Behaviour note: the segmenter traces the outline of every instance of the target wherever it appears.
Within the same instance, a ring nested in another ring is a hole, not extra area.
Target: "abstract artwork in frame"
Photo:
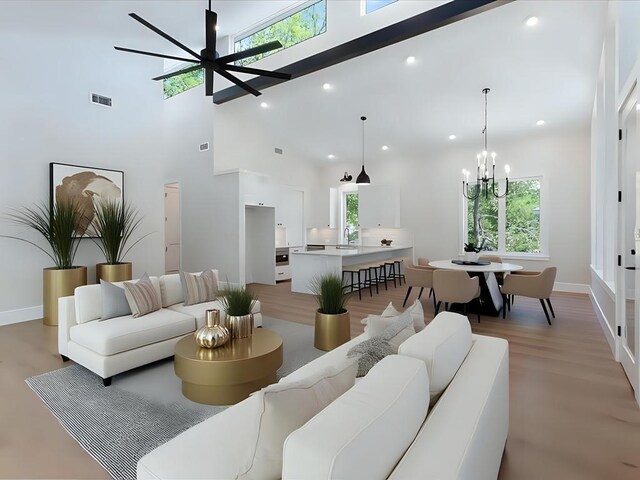
[[[124,201],[124,172],[120,171],[57,163],[50,163],[50,204],[52,208],[58,201],[72,201],[86,212],[85,218],[79,227],[79,231],[86,237],[97,237],[92,224],[94,220],[96,206],[100,201],[109,200]]]

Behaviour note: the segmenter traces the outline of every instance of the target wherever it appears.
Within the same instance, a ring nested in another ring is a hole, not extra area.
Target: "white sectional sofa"
[[[102,377],[105,386],[110,385],[112,376],[174,355],[175,344],[184,336],[192,333],[205,323],[205,310],[210,309],[220,309],[222,321],[225,315],[218,300],[190,306],[183,306],[184,297],[179,274],[150,277],[164,308],[135,319],[130,315],[102,320],[102,300],[101,287],[98,283],[76,288],[73,296],[59,298],[59,315],[58,348],[63,360],[71,359]],[[262,316],[260,312],[260,305],[257,301],[254,310],[254,326],[258,327],[262,325]],[[214,270],[217,278],[218,272]]]
[[[448,312],[442,312],[426,328],[402,343],[398,354],[384,358],[362,379],[308,421],[290,433],[282,446],[282,479],[320,479],[371,480],[378,479],[488,480],[497,478],[508,432],[509,404],[509,380],[508,343],[502,339],[471,334],[467,318]],[[143,457],[137,465],[137,479],[228,479],[272,478],[237,466],[251,464],[251,457],[242,451],[249,450],[256,444],[255,414],[249,409],[253,396],[188,430]],[[348,349],[368,338],[367,332],[296,370],[278,382],[301,382],[332,366],[344,362]]]

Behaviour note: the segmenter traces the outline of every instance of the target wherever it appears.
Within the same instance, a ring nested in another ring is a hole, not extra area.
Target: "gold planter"
[[[73,295],[76,287],[87,284],[87,267],[81,266],[68,269],[59,269],[52,267],[43,269],[43,322],[45,325],[58,326],[58,298]]]
[[[230,338],[229,330],[225,327],[220,325],[220,312],[216,309],[206,310],[206,325],[198,329],[194,334],[196,342],[199,346],[208,349],[216,348],[226,344]]]
[[[227,315],[225,323],[230,332],[231,338],[243,338],[250,337],[252,334],[254,325],[254,321],[253,314],[249,313],[251,314],[239,316],[233,316]]]
[[[351,339],[350,326],[350,315],[348,311],[340,314],[323,314],[316,310],[315,321],[314,347],[321,350],[328,351],[333,349],[347,342]]]
[[[132,262],[124,262],[117,264],[112,264],[102,263],[96,264],[96,283],[100,283],[100,279],[111,282],[118,282],[130,280],[132,279]]]

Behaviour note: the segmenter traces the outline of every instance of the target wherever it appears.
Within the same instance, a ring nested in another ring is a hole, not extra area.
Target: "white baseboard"
[[[593,293],[593,291],[589,287],[589,295],[597,317],[606,339],[609,345],[615,360],[618,361],[616,357],[616,344],[615,333],[613,329],[607,320],[597,299]]]
[[[591,290],[589,285],[583,284],[570,283],[558,282],[554,283],[553,291],[561,292],[578,293],[589,294]]]
[[[42,318],[43,314],[43,306],[35,306],[26,308],[0,312],[0,326],[23,322]]]

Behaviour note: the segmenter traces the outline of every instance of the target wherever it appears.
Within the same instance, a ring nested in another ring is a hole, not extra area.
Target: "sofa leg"
[[[111,385],[113,377],[109,377],[105,378],[102,378],[104,387],[107,387]]]
[[[63,362],[65,362],[69,361],[69,358],[66,356],[61,354],[60,356]]]

